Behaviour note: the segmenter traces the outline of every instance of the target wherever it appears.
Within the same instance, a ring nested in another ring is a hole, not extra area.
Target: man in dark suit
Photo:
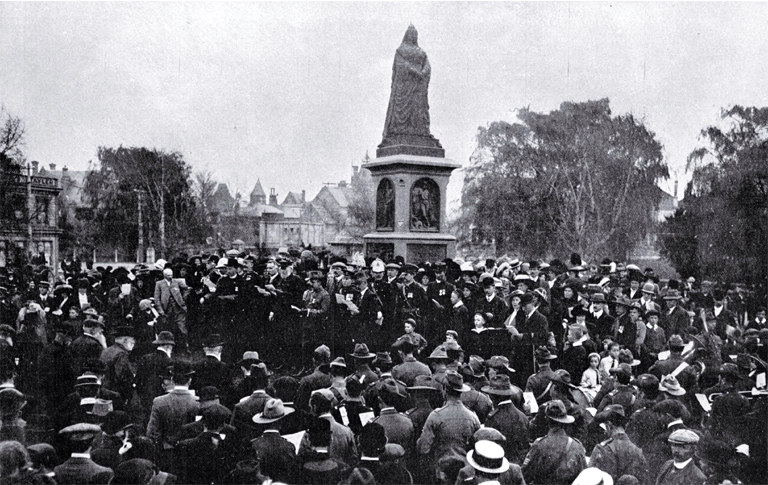
[[[714,304],[712,308],[712,312],[715,318],[716,323],[714,329],[710,328],[709,330],[715,332],[724,342],[729,338],[728,334],[732,332],[728,327],[737,328],[737,319],[735,314],[724,306],[726,297],[725,292],[719,289],[713,292]]]
[[[272,480],[287,483],[295,483],[296,479],[298,466],[295,448],[290,442],[280,436],[281,420],[286,416],[290,415],[294,410],[289,407],[285,407],[281,399],[270,399],[266,404],[263,412],[257,414],[252,418],[255,423],[266,427],[262,435],[251,442],[251,446],[260,464],[260,471],[269,476]]]
[[[360,293],[360,297],[357,312],[353,311],[355,326],[355,342],[370,342],[375,349],[383,348],[386,344],[381,337],[380,332],[380,327],[383,322],[383,316],[381,303],[377,295],[368,287],[368,283],[366,275],[362,272],[355,273],[355,279]]]
[[[178,361],[172,364],[170,375],[174,388],[167,394],[154,398],[146,432],[146,436],[155,442],[158,455],[158,465],[164,470],[176,474],[173,456],[173,452],[183,425],[191,421],[196,413],[199,405],[196,399],[189,391],[189,386],[194,373],[186,362]]]
[[[478,298],[475,302],[474,309],[475,313],[482,313],[485,318],[487,327],[492,328],[503,328],[505,318],[507,317],[508,307],[502,298],[496,294],[494,277],[487,275],[480,282],[484,292],[484,295]]]
[[[81,311],[87,308],[93,308],[98,311],[102,311],[102,301],[93,293],[91,285],[88,278],[82,277],[77,282],[77,292],[70,296],[62,308],[62,310],[66,314],[71,306],[76,306],[81,309]]]
[[[173,279],[173,269],[167,268],[163,270],[163,279],[155,283],[154,297],[155,307],[159,314],[164,316],[168,325],[170,330],[178,337],[178,347],[186,351],[188,347],[187,330],[186,322],[187,314],[186,297],[189,291],[185,281],[182,279]]]
[[[83,372],[83,368],[87,362],[93,359],[99,360],[102,352],[106,347],[106,340],[104,334],[104,325],[102,321],[93,318],[89,316],[82,324],[83,334],[74,340],[70,347],[75,364],[75,371],[78,376]]]
[[[138,363],[136,375],[136,390],[147,413],[150,412],[154,398],[165,393],[163,376],[171,364],[171,356],[175,343],[173,334],[169,331],[162,331],[152,343],[156,346],[156,351],[143,356]]]
[[[305,376],[300,380],[298,389],[295,398],[295,406],[298,411],[310,412],[309,403],[311,393],[316,390],[331,387],[331,380],[329,372],[330,350],[326,345],[321,345],[314,350],[312,358],[315,369],[310,375]]]
[[[271,349],[271,354],[266,357],[271,362],[278,365],[288,364],[294,367],[300,367],[301,357],[300,353],[301,341],[296,336],[300,335],[300,321],[292,307],[301,308],[302,304],[302,297],[306,286],[302,278],[293,273],[292,261],[288,259],[282,259],[277,262],[279,267],[279,274],[264,287],[273,295],[270,299],[271,309],[269,316],[268,334],[274,337],[274,344]]]
[[[99,465],[92,461],[90,455],[92,443],[95,437],[101,433],[100,427],[94,424],[78,423],[62,429],[59,433],[67,439],[71,454],[70,458],[60,465],[54,468],[56,476],[56,483],[77,485],[86,484],[108,484],[114,475],[113,470]]]
[[[521,296],[521,306],[523,313],[519,318],[516,330],[517,334],[513,334],[514,362],[514,367],[518,375],[524,376],[533,374],[533,348],[547,345],[549,330],[549,324],[547,318],[535,309],[536,300],[532,292],[527,292]]]
[[[126,319],[132,319],[137,312],[140,299],[137,289],[132,285],[130,280],[125,272],[117,272],[115,277],[116,283],[114,287],[109,290],[107,300],[107,313],[110,317],[110,321],[123,321]]]
[[[435,281],[430,283],[427,288],[428,306],[429,310],[427,316],[427,327],[424,332],[426,340],[434,345],[439,345],[443,340],[448,323],[450,319],[452,305],[451,294],[455,287],[446,281],[446,264],[443,262],[436,262],[434,266],[435,277]]]
[[[104,387],[111,390],[119,393],[125,402],[130,402],[133,395],[133,390],[134,376],[129,359],[129,354],[135,345],[135,340],[132,327],[122,326],[115,330],[115,343],[101,352],[101,359],[106,366],[106,371],[104,383]]]
[[[614,318],[607,313],[605,308],[606,302],[605,294],[601,293],[595,293],[590,298],[592,305],[592,312],[587,319],[587,325],[591,338],[598,342],[605,338],[613,338],[612,330]]]
[[[221,405],[214,405],[204,410],[202,419],[204,431],[194,438],[184,440],[179,442],[175,449],[175,459],[180,483],[201,484],[221,483],[223,478],[240,458],[238,449],[239,445],[234,437],[227,434],[224,429],[231,412]]]
[[[205,387],[212,386],[220,387],[225,390],[229,387],[232,370],[229,365],[221,361],[223,341],[219,334],[210,334],[205,340],[203,347],[205,355],[204,360],[196,364],[195,369],[195,378],[192,388],[196,390],[200,390]]]
[[[685,339],[689,325],[689,318],[686,310],[679,306],[680,299],[682,298],[678,290],[668,290],[666,294],[663,298],[666,306],[662,319],[659,324],[664,330],[666,335],[680,335]]]

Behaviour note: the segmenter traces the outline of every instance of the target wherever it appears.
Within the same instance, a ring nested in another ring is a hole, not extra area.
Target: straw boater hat
[[[468,463],[475,469],[482,472],[492,474],[501,474],[505,472],[509,469],[510,465],[508,461],[504,456],[504,449],[498,444],[492,441],[484,440],[477,441],[472,450],[469,451],[466,457]]]

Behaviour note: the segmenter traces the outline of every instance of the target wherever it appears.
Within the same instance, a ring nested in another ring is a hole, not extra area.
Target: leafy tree
[[[136,250],[138,235],[138,198],[142,194],[144,227],[147,240],[158,246],[159,256],[164,257],[185,245],[198,243],[206,235],[206,223],[197,207],[197,202],[192,191],[191,170],[180,153],[137,147],[122,147],[115,148],[99,147],[98,152],[100,167],[87,175],[84,190],[93,207],[90,219],[94,244],[122,248],[128,255]]]
[[[693,175],[686,189],[685,196],[676,213],[667,219],[662,228],[661,249],[671,260],[680,274],[765,285],[768,277],[768,165],[768,108],[742,107],[737,105],[721,111],[722,126],[710,126],[701,131],[703,145],[689,155],[686,169]]]
[[[467,170],[462,195],[463,213],[459,216],[460,234],[468,235],[460,243],[494,240],[498,253],[509,252],[541,257],[578,251],[586,258],[592,260],[608,256],[623,258],[653,225],[652,209],[658,205],[661,193],[655,183],[669,176],[656,136],[630,114],[612,117],[608,98],[580,103],[564,102],[559,109],[546,114],[537,113],[525,108],[518,111],[519,123],[495,122],[478,129],[477,146]]]

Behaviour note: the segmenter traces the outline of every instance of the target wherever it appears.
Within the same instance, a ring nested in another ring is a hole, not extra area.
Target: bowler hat
[[[188,377],[194,375],[195,371],[191,367],[189,363],[185,361],[178,360],[173,362],[170,367],[170,372],[172,377]]]
[[[254,415],[252,419],[254,423],[261,424],[266,424],[274,422],[294,412],[294,409],[289,407],[284,406],[283,401],[279,399],[271,399],[266,402],[263,412]]]
[[[472,450],[467,453],[466,460],[473,468],[481,472],[497,475],[501,474],[509,470],[510,465],[508,460],[504,456],[504,450],[499,444],[492,441],[485,440],[481,440],[476,442]]]
[[[175,345],[175,341],[173,333],[169,331],[161,331],[157,336],[157,337],[152,343],[155,345]]]
[[[403,266],[403,270],[407,273],[409,273],[414,274],[418,272],[419,268],[417,265],[409,263],[408,263]]]
[[[606,302],[605,295],[604,293],[595,293],[591,295],[590,300],[591,302],[596,303],[604,303]]]
[[[376,355],[370,352],[367,344],[363,343],[355,344],[354,352],[349,355],[357,359],[375,359]]]
[[[250,369],[251,364],[257,364],[261,362],[258,352],[252,351],[247,351],[243,353],[242,359],[238,362],[238,366],[243,367]]]
[[[531,292],[527,292],[520,297],[520,302],[521,306],[525,306],[526,305],[534,302],[534,294]]]
[[[200,403],[205,402],[213,401],[219,398],[219,391],[217,387],[213,386],[206,386],[201,389],[198,395]]]
[[[565,424],[569,424],[574,422],[575,418],[571,416],[566,413],[566,409],[564,403],[560,400],[551,400],[547,406],[546,411],[546,417],[551,420],[557,422]]]
[[[643,286],[641,290],[642,293],[653,294],[655,294],[656,290],[655,285],[652,283],[648,282],[643,285]]]

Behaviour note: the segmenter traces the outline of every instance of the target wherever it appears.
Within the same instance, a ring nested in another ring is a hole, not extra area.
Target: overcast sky
[[[275,186],[281,202],[287,192],[305,189],[312,198],[324,183],[349,179],[351,166],[380,143],[390,90],[393,56],[409,23],[413,23],[433,67],[429,96],[432,132],[446,150],[446,157],[466,165],[473,150],[477,128],[495,120],[515,121],[515,109],[527,106],[536,111],[554,110],[563,102],[609,97],[614,114],[631,112],[643,119],[664,146],[670,169],[682,179],[686,156],[696,147],[700,129],[717,121],[720,108],[734,104],[767,106],[768,3],[351,3],[18,3],[0,3],[0,102],[27,123],[27,158],[83,170],[94,160],[97,146],[134,145],[181,151],[194,168],[213,171],[215,177],[247,195],[259,177],[266,191]],[[449,187],[449,200],[459,198],[462,174],[456,172]],[[661,185],[671,192],[672,182]]]

